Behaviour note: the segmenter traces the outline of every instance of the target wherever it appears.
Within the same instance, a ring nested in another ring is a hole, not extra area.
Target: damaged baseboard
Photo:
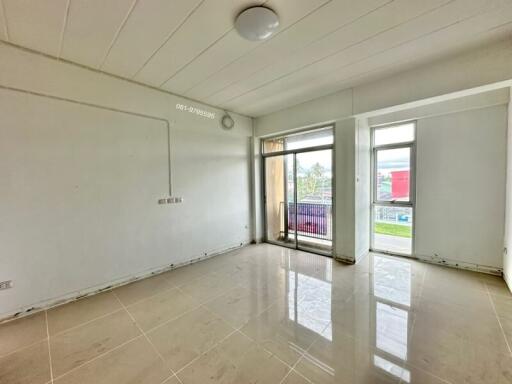
[[[343,255],[334,255],[333,259],[334,258],[337,261],[347,264],[355,264],[356,262],[357,261],[353,259]]]
[[[150,277],[182,267],[197,263],[219,255],[239,249],[251,244],[249,243],[242,243],[211,252],[202,256],[198,257],[179,263],[162,266],[108,282],[64,295],[59,297],[46,300],[30,306],[20,308],[15,311],[0,314],[0,324],[31,315],[38,312],[46,310],[72,302],[77,300],[104,292]]]
[[[503,270],[502,268],[465,262],[456,260],[442,258],[438,256],[424,255],[420,254],[416,254],[415,256],[417,260],[422,261],[428,263],[446,266],[448,267],[478,272],[500,276],[503,276]]]

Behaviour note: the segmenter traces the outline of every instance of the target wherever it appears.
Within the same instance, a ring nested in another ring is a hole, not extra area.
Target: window
[[[266,154],[277,152],[296,150],[333,144],[334,140],[333,128],[330,126],[328,127],[300,133],[293,134],[281,137],[265,139],[263,142],[263,153]]]
[[[372,241],[372,249],[396,254],[411,255],[413,242],[414,188],[414,166],[415,126],[414,122],[397,125],[373,128],[373,174]]]

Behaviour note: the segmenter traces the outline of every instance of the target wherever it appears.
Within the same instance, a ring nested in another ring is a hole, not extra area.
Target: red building
[[[407,198],[409,196],[410,182],[410,171],[406,170],[407,171],[394,171],[390,172],[391,174],[391,184],[392,188],[391,193],[393,199]]]

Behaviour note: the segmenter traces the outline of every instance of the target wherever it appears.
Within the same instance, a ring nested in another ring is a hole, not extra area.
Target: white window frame
[[[371,193],[370,212],[371,216],[370,221],[370,251],[402,256],[415,257],[415,240],[416,218],[416,153],[417,125],[416,121],[406,121],[402,122],[375,126],[371,126],[371,144],[372,148],[371,157],[372,170],[371,181]],[[399,149],[402,148],[410,148],[410,182],[409,201],[404,201],[392,200],[390,201],[377,199],[377,185],[376,181],[377,171],[377,153],[379,150],[394,149]],[[411,254],[401,253],[378,249],[374,245],[374,227],[375,223],[374,212],[376,206],[408,207],[412,209],[412,235]],[[375,145],[375,132],[380,129],[384,129],[406,124],[413,124],[414,130],[413,140],[404,142],[380,145]]]

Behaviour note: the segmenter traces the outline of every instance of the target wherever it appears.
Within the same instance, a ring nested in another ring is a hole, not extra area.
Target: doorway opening
[[[415,135],[416,127],[414,121],[397,125],[373,127],[372,132],[373,161],[372,192],[372,204],[371,246],[372,250],[386,253],[409,256],[413,255],[414,243],[414,233],[415,177]]]
[[[333,232],[333,146],[334,138],[333,127],[329,126],[305,132],[262,140],[262,147],[264,178],[265,238],[267,242],[326,255],[332,256]]]

